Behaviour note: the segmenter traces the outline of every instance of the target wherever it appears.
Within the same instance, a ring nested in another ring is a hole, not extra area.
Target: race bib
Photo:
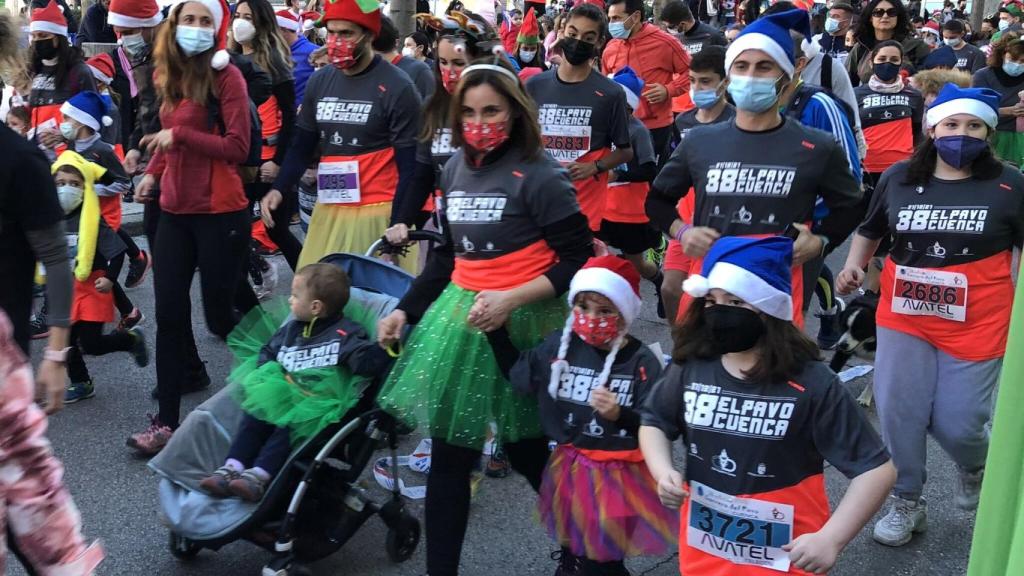
[[[334,161],[330,162],[321,162],[318,167],[317,183],[318,187],[317,201],[322,204],[358,204],[361,198],[360,193],[359,168],[357,161]]]
[[[544,141],[544,146],[548,153],[557,161],[563,163],[570,163],[575,162],[581,157],[590,151],[591,145],[592,128],[588,126],[570,126],[549,124],[542,126],[542,134]]]
[[[891,310],[898,314],[921,316],[933,316],[953,321],[962,322],[966,321],[966,307],[968,291],[968,281],[965,274],[959,273],[897,265],[896,270]]]
[[[791,541],[793,529],[794,510],[792,505],[783,504],[733,496],[720,492],[698,482],[690,481],[690,508],[687,533],[687,545],[736,564],[752,565],[787,573],[790,566],[789,554],[780,548]]]

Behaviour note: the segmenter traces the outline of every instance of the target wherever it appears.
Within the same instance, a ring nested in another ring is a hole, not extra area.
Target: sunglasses
[[[898,13],[895,8],[890,8],[888,9],[877,9],[873,10],[871,14],[873,17],[880,18],[888,16],[889,17],[896,17]]]

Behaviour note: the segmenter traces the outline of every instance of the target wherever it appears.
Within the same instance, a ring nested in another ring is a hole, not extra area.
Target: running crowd
[[[403,38],[376,0],[292,1],[276,12],[268,0],[182,0],[162,9],[155,0],[98,0],[77,26],[64,0],[33,1],[24,21],[0,15],[4,92],[0,166],[0,309],[0,430],[19,445],[3,451],[3,491],[8,546],[39,573],[90,574],[104,554],[85,540],[46,439],[44,413],[33,403],[28,342],[47,338],[35,379],[39,402],[49,413],[104,392],[89,374],[85,357],[125,352],[141,368],[155,362],[159,410],[126,444],[144,456],[160,453],[180,427],[182,395],[211,386],[193,334],[190,286],[198,269],[205,325],[220,339],[236,338],[246,314],[261,314],[275,273],[266,256],[280,252],[293,272],[289,322],[257,338],[239,378],[247,415],[225,463],[201,483],[211,495],[259,500],[295,441],[321,429],[328,417],[295,421],[293,375],[319,369],[351,401],[355,375],[381,376],[380,406],[433,440],[425,506],[427,574],[457,575],[469,515],[471,475],[492,436],[536,492],[539,518],[558,546],[556,575],[626,575],[625,557],[678,552],[681,575],[826,574],[845,547],[885,505],[872,537],[883,546],[903,546],[926,528],[926,438],[930,434],[957,465],[956,507],[976,509],[984,474],[992,408],[1006,344],[1016,271],[1013,257],[1024,239],[1024,5],[1012,0],[972,31],[962,1],[929,15],[915,2],[668,1],[654,17],[642,0],[466,5],[455,0],[443,15],[417,14],[415,31]],[[361,252],[385,235],[385,259],[418,276],[372,337],[344,314],[350,287],[343,271],[317,262],[334,252]],[[838,346],[873,355],[879,434],[821,355]],[[658,314],[672,326],[673,352],[663,359],[629,332],[641,309],[642,282],[653,284]],[[144,335],[142,314],[129,294],[152,271],[156,339]],[[122,202],[143,203],[147,252],[121,226]],[[834,509],[825,492],[825,461],[852,481]],[[416,229],[439,231],[445,242],[418,246],[408,236]],[[848,257],[835,275],[824,258],[849,241]],[[44,507],[58,528],[42,537],[34,515]],[[821,329],[810,339],[803,325],[815,302]],[[862,312],[855,336],[845,294]]]

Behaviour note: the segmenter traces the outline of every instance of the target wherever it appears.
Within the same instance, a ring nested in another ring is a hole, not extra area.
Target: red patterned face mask
[[[464,142],[470,147],[479,152],[488,153],[497,148],[509,138],[508,131],[508,121],[504,121],[489,123],[481,123],[464,121],[462,125]]]
[[[606,346],[618,336],[618,316],[589,317],[577,310],[573,310],[574,317],[572,329],[584,342],[592,346]]]
[[[327,55],[331,64],[341,70],[350,68],[355,65],[358,59],[355,52],[358,45],[357,41],[342,39],[337,33],[328,35],[326,46],[327,50]]]
[[[450,95],[454,92],[461,76],[461,70],[458,70],[451,66],[447,71],[441,69],[441,80],[444,88]]]

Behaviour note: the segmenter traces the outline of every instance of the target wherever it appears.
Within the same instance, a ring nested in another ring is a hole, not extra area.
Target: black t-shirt
[[[4,279],[0,283],[0,307],[8,311],[15,324],[24,321],[20,318],[13,318],[14,313],[20,315],[26,301],[31,305],[31,285],[34,272],[35,257],[26,237],[25,230],[40,230],[55,225],[63,219],[64,215],[58,201],[48,161],[41,151],[23,137],[5,126],[0,126],[0,193],[0,267]]]

